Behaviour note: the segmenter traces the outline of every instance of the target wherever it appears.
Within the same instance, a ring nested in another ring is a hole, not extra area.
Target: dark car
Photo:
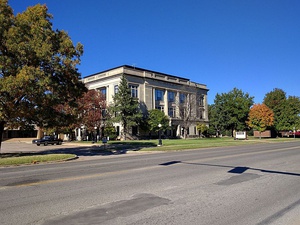
[[[57,145],[61,145],[63,141],[62,139],[57,138],[53,136],[44,136],[43,138],[39,139],[32,140],[32,144],[37,144],[35,145],[40,146],[42,143],[45,146],[49,145],[47,144],[52,144],[52,145],[56,144]]]

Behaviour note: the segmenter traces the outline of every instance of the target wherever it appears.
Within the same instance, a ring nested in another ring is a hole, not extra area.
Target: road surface
[[[258,144],[236,147],[214,148],[189,151],[182,151],[162,153],[149,153],[134,155],[101,156],[92,160],[73,161],[60,163],[0,168],[0,216],[2,225],[31,224],[47,225],[78,224],[168,224],[249,225],[278,224],[291,225],[300,224],[300,141],[272,144]]]

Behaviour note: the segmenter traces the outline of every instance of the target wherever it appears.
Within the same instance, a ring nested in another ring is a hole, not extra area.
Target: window
[[[200,117],[199,115],[200,119],[204,119],[204,117],[203,113],[204,115],[203,110],[202,108],[200,111]]]
[[[164,106],[156,106],[155,108],[161,111],[164,111]]]
[[[162,90],[156,89],[155,92],[155,101],[163,101],[164,91]]]
[[[107,113],[106,109],[102,109],[101,112],[102,118],[105,118],[107,114]]]
[[[204,106],[204,96],[202,94],[199,99],[199,104],[200,106]]]
[[[116,135],[119,136],[120,134],[120,126],[117,126],[116,129]]]
[[[106,87],[103,87],[99,89],[100,93],[102,93],[105,97],[106,99]]]
[[[204,118],[203,115],[204,110],[201,108],[200,107],[197,111],[197,116],[199,119],[203,119]]]
[[[131,90],[131,96],[135,98],[138,98],[138,86],[134,85],[129,85],[129,87]]]
[[[175,118],[175,108],[174,107],[170,107],[169,109],[168,107],[168,115],[173,118],[174,116]]]
[[[169,91],[168,94],[168,102],[173,103],[171,102],[175,102],[175,93],[171,91]]]
[[[114,88],[114,94],[118,93],[118,85],[115,85]]]
[[[182,93],[181,92],[179,97],[180,103],[185,103],[186,99],[186,95]]]

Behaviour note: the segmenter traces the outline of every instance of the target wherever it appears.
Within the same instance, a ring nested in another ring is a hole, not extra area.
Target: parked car
[[[37,144],[35,145],[40,146],[42,143],[45,146],[49,145],[47,144],[52,144],[52,145],[56,144],[57,145],[61,145],[63,141],[62,139],[57,138],[53,136],[44,136],[44,137],[40,139],[36,139],[32,140],[32,144]]]

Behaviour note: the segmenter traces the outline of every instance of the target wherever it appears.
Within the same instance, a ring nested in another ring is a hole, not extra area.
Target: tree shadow
[[[168,162],[160,164],[158,165],[167,166],[175,164],[182,163],[181,161],[171,161],[169,162]]]
[[[41,150],[32,152],[22,152],[4,153],[0,154],[0,158],[12,157],[29,156],[37,155],[56,154],[74,154],[78,156],[78,157],[83,156],[103,156],[116,155],[125,154],[129,151],[138,151],[143,148],[148,147],[152,147],[156,146],[155,144],[147,142],[136,142],[138,143],[132,142],[116,142],[118,143],[106,144],[98,144],[100,145],[95,144],[91,146],[79,146],[69,147],[67,148],[62,146],[61,148]]]
[[[285,175],[296,176],[300,176],[300,174],[298,173],[287,172],[283,171],[279,171],[262,169],[257,168],[247,167],[237,166],[239,167],[223,165],[214,164],[196,163],[192,163],[181,161],[169,161],[158,165],[168,166],[176,164],[184,164],[191,165],[206,166],[215,167],[230,168],[230,170],[226,172],[230,173],[241,174],[242,174],[248,170],[260,171],[260,172],[264,173],[268,173]]]
[[[111,155],[115,154],[115,152],[108,150],[92,147],[85,147],[81,146],[83,147],[62,148],[58,148],[54,149],[37,151],[31,152],[18,152],[8,153],[4,153],[0,155],[1,158],[12,157],[31,156],[38,155],[57,154],[74,154],[79,157],[82,156],[104,156]]]
[[[101,148],[96,146],[81,146],[79,147],[66,148],[62,148],[47,150],[38,153],[47,154],[74,154],[78,156],[78,157],[83,156],[107,156],[116,154],[115,152],[108,149]]]

